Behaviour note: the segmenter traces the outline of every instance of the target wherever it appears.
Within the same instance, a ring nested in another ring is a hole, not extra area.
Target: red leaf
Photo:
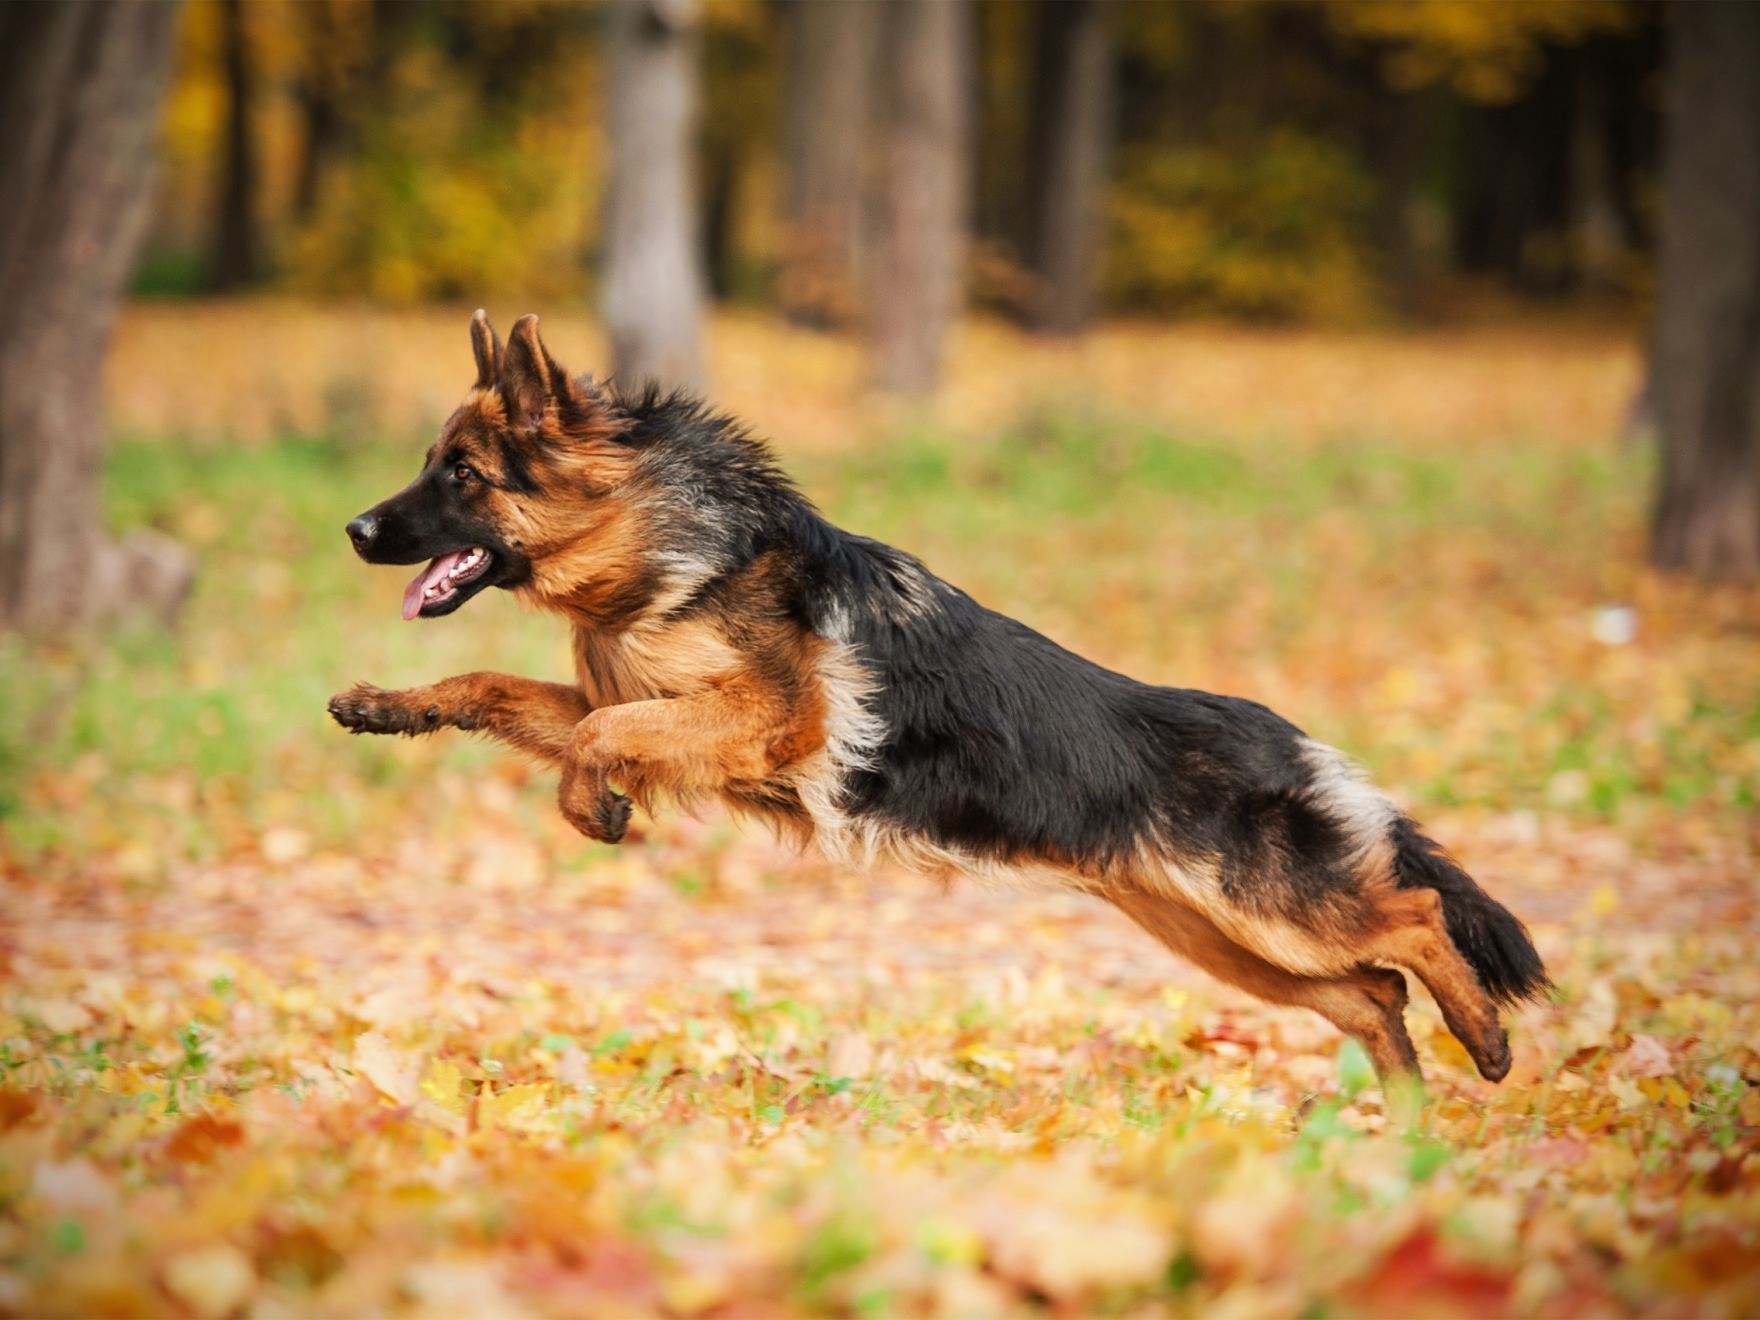
[[[1448,1301],[1463,1315],[1479,1319],[1505,1314],[1509,1310],[1511,1279],[1485,1268],[1449,1260],[1439,1249],[1439,1241],[1432,1230],[1423,1226],[1412,1233],[1382,1259],[1377,1269],[1357,1288],[1367,1308],[1389,1315],[1410,1314],[1410,1302],[1416,1298]]]

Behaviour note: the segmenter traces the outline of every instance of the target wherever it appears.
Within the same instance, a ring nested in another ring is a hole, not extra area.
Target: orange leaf
[[[1368,1309],[1392,1315],[1411,1315],[1413,1298],[1422,1298],[1443,1302],[1463,1316],[1481,1317],[1506,1314],[1510,1307],[1511,1279],[1487,1269],[1450,1260],[1439,1249],[1440,1243],[1432,1230],[1422,1226],[1384,1257],[1377,1268],[1359,1287]]]
[[[236,1122],[201,1113],[185,1121],[165,1140],[164,1151],[168,1157],[178,1162],[205,1163],[213,1159],[220,1150],[241,1145],[244,1140],[244,1128]]]
[[[30,1093],[7,1089],[0,1089],[0,1132],[8,1131],[31,1116],[37,1108],[37,1099]]]

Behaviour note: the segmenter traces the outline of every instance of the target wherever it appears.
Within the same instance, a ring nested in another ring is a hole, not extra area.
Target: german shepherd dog
[[[449,727],[488,735],[561,767],[559,809],[582,834],[612,844],[624,838],[633,800],[718,798],[853,866],[889,860],[944,875],[1025,872],[1104,897],[1172,949],[1218,977],[1273,1003],[1307,1006],[1362,1043],[1384,1083],[1419,1072],[1403,1016],[1407,967],[1425,984],[1484,1078],[1502,1080],[1511,1061],[1497,1006],[1540,995],[1547,977],[1524,928],[1338,753],[1253,701],[1140,683],[1094,664],[976,602],[902,551],[829,525],[742,427],[683,394],[616,391],[568,374],[542,344],[535,315],[518,320],[504,348],[481,310],[471,320],[476,386],[442,429],[415,481],[346,525],[356,551],[369,563],[425,565],[403,593],[404,619],[445,617],[493,585],[564,617],[572,627],[576,681],[565,685],[482,671],[396,692],[359,684],[328,703],[335,721],[356,733],[423,734]]]

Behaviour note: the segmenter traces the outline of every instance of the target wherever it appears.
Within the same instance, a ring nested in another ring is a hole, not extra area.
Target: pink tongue
[[[419,613],[428,587],[445,579],[448,574],[463,558],[466,552],[461,550],[437,557],[407,585],[403,598],[402,617],[406,622],[415,619]]]

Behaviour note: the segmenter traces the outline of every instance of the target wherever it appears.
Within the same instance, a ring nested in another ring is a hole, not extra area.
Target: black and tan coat
[[[619,395],[568,375],[545,351],[533,316],[518,321],[504,349],[480,311],[472,320],[477,385],[446,425],[415,482],[348,525],[358,553],[373,563],[429,563],[406,592],[405,617],[444,616],[489,585],[508,589],[572,625],[576,674],[570,685],[481,672],[395,693],[361,685],[331,700],[336,721],[357,732],[423,733],[449,727],[491,735],[561,767],[560,810],[590,838],[620,841],[634,801],[719,799],[853,865],[892,861],[945,874],[1031,875],[1099,894],[1205,970],[1273,1002],[1311,1007],[1362,1042],[1384,1078],[1418,1070],[1403,1018],[1406,967],[1419,975],[1485,1077],[1501,1079],[1510,1061],[1496,1006],[1541,992],[1545,972],[1521,925],[1332,750],[1252,701],[1139,683],[1069,653],[1022,624],[984,608],[900,551],[829,525],[741,428],[684,396]]]

